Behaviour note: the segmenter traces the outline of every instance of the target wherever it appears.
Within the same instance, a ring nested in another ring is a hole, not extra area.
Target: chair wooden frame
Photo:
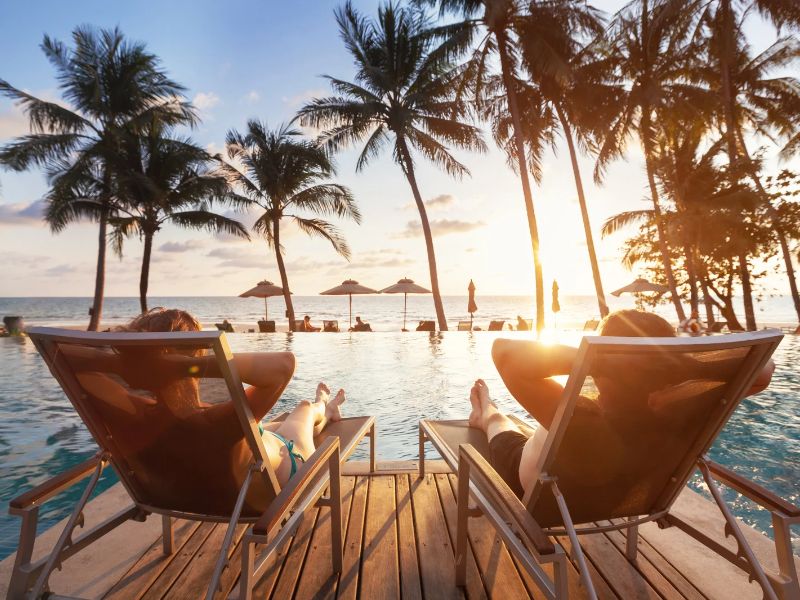
[[[564,568],[556,551],[550,551],[546,536],[567,535],[571,543],[574,561],[590,598],[597,598],[577,535],[627,528],[626,556],[632,561],[636,558],[638,525],[655,520],[660,527],[676,526],[743,570],[761,586],[766,599],[800,600],[800,589],[788,528],[800,522],[800,509],[756,484],[709,460],[705,454],[782,339],[780,332],[768,330],[743,334],[700,338],[634,338],[584,337],[537,464],[539,478],[522,500],[517,498],[477,449],[467,442],[455,448],[441,434],[438,424],[468,427],[467,421],[440,422],[420,420],[419,441],[420,473],[424,475],[424,449],[429,441],[459,477],[456,561],[456,583],[465,584],[467,517],[476,515],[468,507],[470,496],[493,524],[512,552],[518,557],[547,598],[567,598]],[[589,368],[598,353],[636,348],[637,353],[684,352],[731,349],[742,346],[751,347],[742,367],[729,383],[719,418],[709,421],[671,478],[670,483],[647,515],[631,515],[629,519],[603,526],[574,524],[566,501],[558,488],[558,478],[547,473],[555,461]],[[778,573],[764,571],[721,495],[719,484],[736,490],[771,512],[778,566]],[[725,521],[725,536],[734,536],[738,551],[733,552],[669,511],[695,469],[699,469]],[[561,527],[541,528],[532,515],[538,499],[545,492],[553,495],[563,522]],[[555,580],[546,576],[539,565],[544,562],[555,562]],[[519,419],[514,419],[523,432],[532,429]]]
[[[323,431],[321,443],[284,487],[280,486],[262,443],[257,423],[252,414],[227,341],[222,332],[138,333],[119,333],[71,332],[63,329],[33,328],[27,333],[99,446],[99,451],[95,457],[56,476],[12,500],[9,511],[22,519],[19,544],[7,595],[8,599],[39,598],[49,591],[48,580],[52,571],[68,558],[129,519],[143,521],[150,513],[162,515],[163,553],[172,554],[172,518],[229,523],[206,597],[211,600],[219,587],[221,576],[231,557],[231,546],[237,523],[252,523],[245,536],[242,557],[242,580],[246,585],[238,585],[238,597],[248,598],[259,569],[253,567],[254,545],[270,542],[258,564],[262,565],[280,542],[294,531],[304,510],[314,505],[330,507],[332,514],[332,561],[335,570],[341,570],[342,553],[340,464],[346,461],[364,437],[370,437],[370,467],[373,472],[376,466],[374,417],[352,417],[333,424],[349,430],[348,442],[343,447],[338,436]],[[203,515],[140,502],[125,470],[119,467],[113,449],[106,441],[101,428],[84,405],[85,395],[69,365],[57,348],[59,343],[89,346],[145,346],[163,343],[173,347],[196,347],[202,344],[212,349],[232,402],[253,459],[230,515]],[[40,506],[53,497],[86,479],[90,480],[73,510],[57,542],[48,556],[32,563]],[[74,539],[75,528],[83,525],[83,511],[105,467],[111,463],[132,500],[131,505]],[[271,498],[264,513],[256,517],[243,516],[242,512],[248,491],[255,478],[260,478]],[[282,413],[275,421],[286,417]]]

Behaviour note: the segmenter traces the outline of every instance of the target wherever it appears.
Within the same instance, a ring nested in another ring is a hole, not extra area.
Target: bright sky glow
[[[105,27],[119,25],[128,38],[142,41],[161,58],[172,77],[186,86],[204,120],[192,136],[212,151],[221,151],[227,129],[242,129],[248,117],[258,117],[275,126],[289,119],[307,99],[328,93],[322,73],[350,79],[354,69],[339,38],[332,11],[339,0],[209,2],[204,0],[122,2],[45,0],[32,11],[27,3],[6,3],[0,23],[0,77],[37,95],[58,98],[53,70],[38,47],[44,33],[66,42],[74,26],[84,23]],[[497,150],[485,155],[460,155],[473,177],[457,182],[420,160],[418,178],[423,197],[429,201],[443,294],[464,294],[471,277],[485,294],[532,294],[533,288],[532,258],[520,185]],[[291,230],[284,241],[291,285],[296,294],[315,294],[351,277],[379,289],[407,275],[425,286],[429,280],[425,251],[409,187],[388,152],[360,174],[354,173],[355,151],[338,157],[338,181],[352,188],[364,217],[362,226],[342,225],[354,253],[350,265],[324,244]],[[92,293],[97,242],[95,224],[77,225],[54,237],[40,221],[37,202],[47,188],[40,172],[17,174],[0,171],[0,264],[4,265],[0,296],[88,296]],[[263,241],[245,242],[211,238],[202,233],[165,228],[156,238],[150,285],[150,295],[233,295],[262,279],[279,280],[272,254]],[[533,190],[540,230],[546,290],[556,277],[563,294],[592,294],[593,286],[567,150],[545,160],[543,183]],[[643,162],[635,148],[627,161],[613,165],[602,188],[591,183],[592,160],[584,158],[581,164],[606,292],[628,283],[633,276],[618,264],[622,236],[600,241],[599,228],[608,215],[641,206],[646,193]],[[109,259],[106,293],[112,296],[136,296],[142,244],[130,239],[122,261]],[[10,101],[0,98],[0,143],[27,132],[27,119]],[[762,22],[750,24],[751,41],[758,51],[773,41],[774,32]],[[602,0],[594,4],[610,12],[620,9],[622,1]],[[371,14],[376,11],[376,1],[358,0],[355,5]]]

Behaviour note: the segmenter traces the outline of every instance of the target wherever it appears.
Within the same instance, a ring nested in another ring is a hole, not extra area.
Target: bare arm
[[[534,418],[546,428],[550,426],[564,388],[558,383],[549,378],[558,375],[565,375],[571,371],[577,352],[576,348],[559,345],[546,345],[535,342],[516,340],[497,339],[493,344],[492,355],[496,367],[510,393]]]
[[[295,359],[294,354],[287,352],[279,353],[239,353],[234,355],[234,363],[242,381],[250,386],[246,391],[251,410],[256,420],[262,419],[275,404],[290,381],[295,370]]]

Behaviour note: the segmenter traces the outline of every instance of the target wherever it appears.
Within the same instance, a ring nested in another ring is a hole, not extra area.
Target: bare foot
[[[476,381],[470,391],[470,397],[469,397],[472,408],[469,418],[469,426],[475,428],[480,428],[482,420],[482,408],[480,400],[478,396],[478,385]]]
[[[325,413],[328,420],[334,422],[340,421],[342,418],[340,407],[346,400],[344,389],[340,389],[332,400],[327,403]]]
[[[478,379],[475,383],[474,387],[479,403],[482,412],[484,412],[489,405],[494,405],[490,397],[488,387],[484,380]]]
[[[316,394],[315,402],[322,402],[326,404],[329,402],[330,390],[326,384],[322,382],[317,385]]]

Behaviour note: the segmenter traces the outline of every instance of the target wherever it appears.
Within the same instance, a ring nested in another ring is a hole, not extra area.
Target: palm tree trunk
[[[650,120],[643,106],[642,129],[641,134],[645,153],[646,169],[651,196],[654,208],[654,214],[658,236],[658,243],[667,283],[677,315],[679,321],[686,319],[683,307],[677,292],[677,288],[672,268],[667,238],[660,206],[659,196],[655,180],[654,168],[652,162],[653,151],[652,153],[650,134]]]
[[[102,210],[100,217],[98,236],[98,250],[95,285],[93,302],[90,312],[90,321],[88,327],[88,331],[97,331],[101,320],[104,295],[105,269],[107,244],[108,208],[107,207]]]
[[[281,280],[281,284],[286,307],[286,311],[289,322],[289,331],[295,331],[295,315],[291,297],[287,274],[280,247],[280,236],[279,219],[274,218],[272,223],[273,227],[273,241],[277,264]]]
[[[153,233],[144,232],[144,245],[141,270],[139,287],[140,297],[140,307],[141,313],[146,313],[148,309],[147,306],[147,295],[149,276],[149,271],[151,258],[153,238]]]
[[[438,274],[431,229],[424,204],[416,181],[412,159],[404,138],[398,135],[397,144],[403,162],[402,166],[410,186],[420,215],[427,252],[434,305],[440,331],[447,331],[448,329],[439,287]]]
[[[704,303],[706,314],[706,322],[710,327],[715,321],[714,311],[713,310],[714,304],[710,296],[708,287],[706,283],[705,278],[701,276],[699,279],[701,288],[704,298]]]
[[[753,331],[757,329],[752,296],[752,288],[750,278],[749,268],[746,251],[742,251],[739,255],[739,270],[743,293],[745,314],[746,327],[748,331]]]
[[[520,114],[516,92],[513,85],[513,75],[507,49],[508,40],[504,33],[496,31],[495,35],[498,47],[503,81],[514,130],[514,143],[516,150],[517,166],[522,186],[531,241],[534,266],[536,303],[536,327],[538,333],[544,328],[544,288],[541,262],[539,252],[539,236],[532,195],[528,174],[528,168]]]
[[[739,145],[747,162],[747,166],[750,177],[755,184],[765,206],[780,246],[795,310],[800,323],[800,294],[797,286],[793,261],[786,234],[780,222],[779,216],[777,211],[770,201],[769,195],[763,185],[745,143],[741,128],[737,128],[737,133]]]
[[[690,309],[692,313],[699,313],[699,304],[697,280],[697,272],[695,266],[695,262],[694,251],[690,245],[686,245],[684,249],[685,251],[686,268],[690,287]]]
[[[570,126],[561,108],[557,107],[558,116],[562,126],[570,154],[571,161],[581,213],[595,288],[601,318],[606,316],[609,312],[605,298],[593,238],[579,165]]]

